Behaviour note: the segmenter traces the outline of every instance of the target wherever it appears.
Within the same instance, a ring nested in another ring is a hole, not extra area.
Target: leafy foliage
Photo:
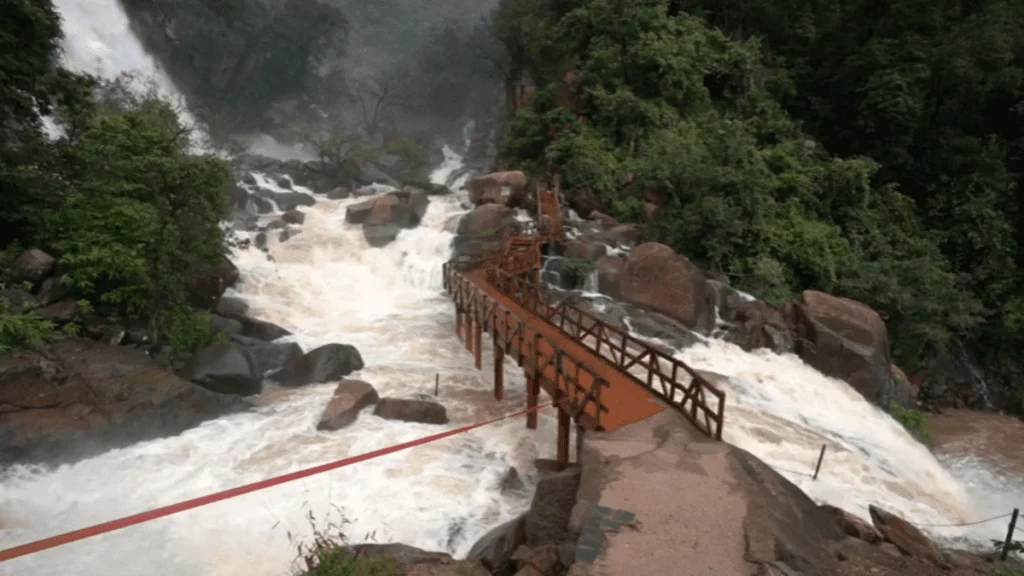
[[[226,164],[218,158],[187,155],[189,131],[169,104],[153,98],[151,93],[134,94],[122,84],[132,78],[105,83],[71,74],[56,65],[60,35],[59,19],[50,1],[17,2],[7,7],[0,28],[0,46],[5,47],[0,62],[0,152],[0,250],[12,256],[23,246],[35,245],[59,258],[61,280],[79,297],[77,318],[63,328],[64,334],[80,334],[84,318],[95,311],[105,316],[148,321],[155,343],[162,334],[181,346],[195,346],[213,337],[199,334],[195,326],[201,318],[187,306],[187,290],[199,272],[222,256],[223,234],[218,223],[227,214],[225,191],[229,177]],[[31,347],[54,335],[53,326],[30,314],[12,315],[8,306],[4,313],[5,347]],[[57,131],[44,132],[42,114],[51,114]],[[169,319],[169,332],[160,328],[164,319]]]
[[[898,403],[894,402],[890,407],[890,413],[904,428],[919,440],[926,445],[931,445],[933,440],[928,415],[916,410],[904,407]]]
[[[32,311],[19,314],[12,312],[9,301],[5,298],[0,298],[0,353],[35,349],[46,341],[57,338],[59,334],[52,322],[45,320]]]
[[[174,350],[193,351],[217,344],[225,343],[229,340],[227,334],[221,331],[212,331],[210,323],[210,315],[206,312],[179,307],[161,312],[161,326],[165,335],[166,344]]]
[[[1024,12],[998,0],[977,2],[962,15],[943,2],[928,7],[906,0],[889,10],[871,10],[876,3],[817,0],[797,5],[771,0],[736,3],[724,0],[623,2],[612,0],[505,0],[493,21],[494,35],[502,41],[508,69],[526,68],[539,85],[531,105],[517,113],[508,134],[507,151],[513,164],[538,173],[553,165],[561,170],[568,190],[591,190],[619,220],[646,221],[651,236],[672,246],[706,268],[728,274],[740,288],[775,302],[784,301],[811,287],[860,300],[878,310],[890,327],[895,361],[912,372],[954,338],[989,344],[974,350],[994,371],[1021,361],[1008,358],[1024,341],[1021,266],[1024,262],[1024,207],[1019,190],[1023,169],[1024,43],[1017,34]],[[661,206],[657,217],[647,218],[644,207],[649,201]],[[561,80],[567,70],[576,74],[575,86]]]

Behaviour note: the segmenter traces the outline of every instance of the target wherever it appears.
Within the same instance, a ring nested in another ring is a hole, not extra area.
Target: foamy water
[[[286,573],[295,553],[288,533],[301,539],[311,534],[306,514],[313,513],[320,524],[346,517],[345,532],[355,540],[399,541],[418,547],[464,554],[478,535],[524,510],[527,495],[500,495],[495,487],[511,464],[525,472],[536,456],[551,457],[555,424],[544,415],[538,432],[526,431],[522,420],[508,421],[461,436],[20,559],[0,566],[0,574],[48,574],[274,576]],[[359,229],[344,224],[345,202],[318,197],[297,237],[280,244],[273,233],[268,246],[273,262],[255,248],[233,255],[243,274],[237,293],[249,301],[256,315],[295,331],[294,340],[307,349],[331,341],[357,345],[368,367],[356,376],[373,383],[383,395],[432,394],[435,374],[440,375],[441,395],[455,426],[519,408],[524,404],[522,371],[505,362],[506,401],[493,401],[489,371],[474,371],[471,357],[454,336],[452,305],[441,293],[441,265],[449,255],[452,236],[444,227],[461,211],[460,195],[432,199],[423,223],[383,249],[369,249]],[[793,357],[746,352],[718,340],[679,353],[691,365],[728,376],[725,439],[766,460],[815,498],[866,516],[867,504],[880,504],[920,524],[962,523],[996,513],[1022,492],[1019,478],[983,468],[966,456],[935,458],[888,417],[841,382],[824,377]],[[366,410],[352,427],[333,433],[316,432],[315,425],[334,388],[332,383],[288,391],[270,390],[255,411],[216,419],[175,437],[142,443],[54,470],[12,467],[0,489],[0,548],[432,434],[444,427],[383,421]],[[80,69],[112,75],[129,69],[157,76],[166,90],[174,90],[132,35],[116,0],[57,0],[66,23],[68,60]],[[1002,528],[991,524],[969,529],[932,529],[937,535],[985,542]],[[458,156],[446,149],[446,160],[432,179],[447,182],[461,165]],[[829,446],[819,479],[810,480],[821,444]]]
[[[552,457],[554,425],[546,416],[538,432],[527,431],[519,418],[454,438],[15,561],[2,567],[14,574],[138,574],[159,568],[161,574],[280,575],[295,555],[287,534],[310,536],[306,513],[350,521],[344,530],[353,540],[399,541],[427,549],[463,554],[483,532],[520,514],[528,504],[527,494],[500,495],[497,487],[510,465],[526,472],[536,457]],[[494,402],[489,374],[473,369],[472,359],[455,336],[450,302],[441,292],[441,264],[449,258],[451,234],[441,229],[447,219],[459,210],[457,197],[433,199],[420,228],[401,232],[396,242],[383,249],[369,249],[359,228],[344,224],[345,202],[322,200],[308,209],[302,233],[284,244],[271,240],[269,250],[275,263],[255,249],[235,255],[243,276],[238,293],[249,301],[256,315],[295,331],[294,339],[307,349],[328,342],[354,343],[360,350],[368,367],[357,376],[374,384],[382,395],[413,396],[433,393],[435,373],[441,377],[440,394],[455,427],[516,410],[526,403],[521,369],[505,364],[506,401]],[[436,433],[444,427],[381,420],[368,408],[351,428],[329,433],[315,431],[316,423],[333,390],[333,383],[287,391],[271,389],[259,410],[211,421],[179,436],[139,444],[49,472],[18,467],[0,489],[0,508],[6,529],[0,532],[0,547],[26,541]],[[434,177],[443,178],[459,158],[448,151],[449,160]]]

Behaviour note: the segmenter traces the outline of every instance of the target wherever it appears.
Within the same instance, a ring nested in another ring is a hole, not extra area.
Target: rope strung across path
[[[1005,519],[1011,517],[1013,513],[1009,513],[969,523],[955,524],[913,524],[919,527],[924,527],[935,528],[942,527],[947,528],[973,526],[997,520]]]
[[[124,528],[275,486],[423,445],[471,431],[501,421],[521,416],[553,406],[553,402],[477,423],[354,456],[311,468],[286,474],[170,505],[17,546],[0,551],[0,562],[10,560]]]

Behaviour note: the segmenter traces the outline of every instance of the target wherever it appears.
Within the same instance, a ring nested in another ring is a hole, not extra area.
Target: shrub
[[[161,317],[162,336],[166,344],[175,350],[192,351],[228,341],[228,335],[221,331],[213,331],[210,326],[210,317],[208,313],[190,308],[175,308],[162,312]]]
[[[927,414],[920,411],[904,407],[898,403],[893,402],[890,407],[890,413],[904,428],[925,445],[931,445],[932,439],[930,424]]]
[[[14,313],[11,309],[9,301],[5,298],[0,298],[0,353],[24,350],[32,350],[47,341],[58,337],[59,333],[55,328],[54,324],[40,317],[33,311],[20,314]]]

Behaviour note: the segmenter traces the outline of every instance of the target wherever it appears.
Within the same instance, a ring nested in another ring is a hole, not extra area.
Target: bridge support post
[[[571,418],[566,408],[562,405],[566,399],[566,395],[563,391],[559,391],[556,395],[556,402],[558,405],[558,431],[556,456],[557,466],[557,470],[561,471],[567,468],[569,461],[570,436],[571,428]]]
[[[461,339],[463,334],[463,315],[460,309],[456,306],[456,313],[455,311],[456,319],[456,332],[457,336]]]
[[[536,430],[538,425],[538,412],[537,414],[539,384],[534,376],[527,371],[526,377],[527,391],[527,408],[529,411],[527,414],[527,428],[531,430]]]
[[[496,400],[502,400],[504,395],[503,374],[504,351],[499,345],[497,337],[493,338],[494,358],[494,395]]]
[[[473,352],[473,340],[472,336],[473,318],[472,314],[468,311],[465,315],[465,345],[467,350],[471,353]]]
[[[475,366],[477,370],[482,369],[482,319],[478,317],[474,323],[473,340]]]

